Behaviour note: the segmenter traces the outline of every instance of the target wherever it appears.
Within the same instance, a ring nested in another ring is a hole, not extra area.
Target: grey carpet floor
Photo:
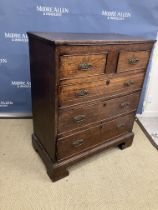
[[[110,149],[81,162],[69,169],[71,175],[57,182],[52,183],[47,174],[44,166],[39,157],[34,151],[31,144],[32,120],[28,119],[1,119],[0,122],[0,210],[158,210],[158,152],[151,144],[136,123],[134,127],[135,138],[132,147],[122,151],[117,148]]]

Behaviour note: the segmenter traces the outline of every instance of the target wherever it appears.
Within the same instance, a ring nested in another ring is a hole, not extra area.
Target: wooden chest
[[[29,39],[30,61],[31,77],[32,103],[34,134],[33,135],[33,145],[35,149],[40,155],[46,166],[48,174],[53,181],[60,179],[68,175],[67,167],[82,159],[113,146],[118,146],[123,149],[131,145],[133,140],[133,135],[132,130],[136,112],[147,66],[154,41],[122,35],[112,34],[80,34],[48,33],[32,33],[28,33]]]

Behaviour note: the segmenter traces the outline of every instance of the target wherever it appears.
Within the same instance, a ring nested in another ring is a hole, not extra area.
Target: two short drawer
[[[103,143],[119,136],[124,135],[129,132],[131,132],[134,120],[134,114],[130,114],[128,115],[127,115],[105,123],[100,123],[98,126],[92,127],[86,130],[75,133],[71,135],[58,140],[57,143],[57,158],[58,160],[62,160],[85,151],[95,146]]]
[[[109,53],[109,49],[107,52],[101,53],[95,53],[91,54],[91,53],[84,54],[68,55],[64,55],[60,56],[59,66],[60,64],[59,73],[59,78],[62,79],[67,79],[79,77],[84,77],[98,75],[105,74],[106,72],[106,67],[108,59]],[[118,55],[118,61],[117,67],[114,73],[118,73],[123,72],[140,69],[145,69],[147,65],[149,59],[150,51],[120,51]]]

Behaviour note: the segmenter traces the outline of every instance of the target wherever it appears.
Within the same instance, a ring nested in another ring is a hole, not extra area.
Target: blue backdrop
[[[30,87],[31,87],[29,71],[28,40],[26,33],[28,31],[41,31],[64,32],[103,33],[122,33],[132,35],[137,35],[152,38],[156,38],[156,36],[158,25],[158,4],[157,0],[148,1],[148,0],[139,1],[127,0],[86,0],[82,1],[78,0],[37,0],[33,1],[16,0],[12,1],[8,0],[1,0],[0,5],[0,115],[31,115],[31,100]],[[144,92],[143,94],[139,108],[139,112],[141,112]]]

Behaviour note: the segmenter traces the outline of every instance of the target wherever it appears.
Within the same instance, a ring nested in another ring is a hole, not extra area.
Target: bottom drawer
[[[58,140],[57,143],[57,158],[58,160],[65,159],[71,156],[75,155],[92,147],[105,141],[109,141],[109,140],[118,136],[123,135],[127,133],[132,131],[133,124],[135,115],[134,114],[130,114],[125,116],[124,116],[111,121],[105,123],[101,123],[98,126],[89,128],[89,129],[76,133]]]

